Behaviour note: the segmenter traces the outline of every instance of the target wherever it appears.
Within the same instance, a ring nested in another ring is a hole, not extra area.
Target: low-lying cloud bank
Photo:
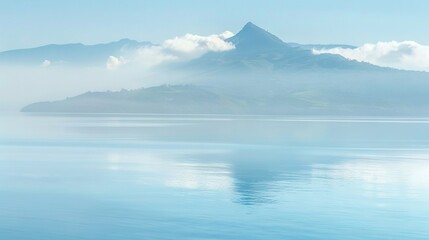
[[[154,66],[164,63],[176,61],[186,61],[200,56],[208,52],[217,52],[233,50],[236,46],[224,40],[234,35],[228,31],[224,33],[204,36],[189,34],[169,39],[157,45],[148,45],[137,48],[124,48],[119,54],[109,56],[102,62],[102,66],[57,64],[54,60],[47,58],[35,66],[23,65],[0,65],[1,76],[0,81],[0,111],[18,111],[24,106],[33,102],[58,100],[70,96],[74,96],[89,91],[117,91],[123,88],[132,89],[154,86],[169,83],[187,84],[195,80],[189,77],[185,72],[172,74],[157,70]]]
[[[404,41],[400,42],[394,41],[389,42],[378,42],[374,44],[369,43],[357,48],[341,48],[323,49],[319,50],[313,49],[313,54],[337,54],[351,60],[356,60],[361,62],[365,62],[380,66],[406,70],[425,71],[429,72],[429,46],[422,45],[413,41]]]
[[[139,63],[141,67],[145,67],[147,68],[169,61],[184,61],[196,58],[208,52],[219,52],[232,50],[236,47],[232,44],[224,40],[233,36],[233,32],[226,31],[226,32],[219,34],[204,36],[189,34],[164,41],[163,44],[144,47],[140,48],[133,54],[126,56],[111,56],[107,59],[106,66],[107,69],[112,70],[128,63]]]

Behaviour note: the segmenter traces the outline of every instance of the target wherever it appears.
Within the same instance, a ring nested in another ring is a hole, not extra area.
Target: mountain
[[[120,56],[127,52],[131,52],[141,47],[151,45],[151,42],[140,42],[128,39],[123,39],[118,41],[109,43],[92,45],[85,45],[80,43],[66,44],[52,44],[35,48],[13,50],[0,52],[0,64],[38,65],[41,65],[44,61],[48,61],[52,64],[83,65],[102,65],[104,66],[109,56]]]
[[[429,115],[429,99],[426,94],[429,87],[429,73],[396,70],[348,60],[340,56],[328,54],[314,55],[310,49],[304,45],[286,43],[274,35],[252,23],[247,23],[239,33],[226,40],[234,44],[235,49],[225,52],[210,52],[196,59],[175,65],[164,66],[162,70],[173,76],[180,71],[186,73],[192,85],[166,85],[129,91],[88,93],[60,101],[37,103],[25,107],[22,111],[27,112],[129,112],[152,113],[195,113],[254,114],[332,115],[360,115],[364,116],[377,115],[411,115],[416,116]]]
[[[318,49],[344,45],[302,45],[295,43],[286,43],[274,35],[250,22],[248,22],[239,33],[227,40],[236,46],[236,50],[222,53],[210,53],[189,63],[185,66],[180,65],[180,68],[189,68],[193,70],[198,69],[213,68],[217,66],[224,68],[241,70],[244,68],[254,66],[258,68],[262,66],[269,66],[274,69],[280,69],[284,68],[293,69],[299,69],[306,68],[311,65],[322,67],[333,67],[337,68],[352,67],[362,67],[362,64],[351,64],[350,61],[345,61],[342,57],[333,55],[313,55],[311,51],[314,48]],[[13,50],[0,52],[0,64],[11,64],[40,66],[46,61],[53,65],[93,65],[104,66],[109,56],[122,56],[133,53],[137,48],[154,45],[149,42],[140,42],[129,39],[123,39],[118,41],[108,43],[92,45],[85,45],[80,43],[66,44],[52,44],[34,48]]]
[[[342,44],[308,44],[290,43],[286,43],[276,36],[265,30],[257,26],[251,22],[248,22],[242,29],[239,33],[227,40],[232,43],[240,49],[246,49],[247,52],[249,48],[250,49],[257,50],[261,50],[265,52],[271,48],[272,49],[276,50],[280,48],[284,48],[285,46],[304,49],[307,50],[329,48],[334,48],[338,47],[345,48],[357,48],[354,46]]]
[[[233,43],[239,52],[248,52],[246,53],[255,52],[260,52],[275,51],[283,48],[289,46],[276,36],[261,28],[255,25],[251,22],[248,22],[241,30],[240,32],[227,40],[229,42]]]
[[[314,55],[309,45],[292,44],[286,43],[274,35],[250,22],[249,22],[234,36],[226,40],[234,44],[236,50],[224,52],[211,52],[180,67],[187,69],[197,69],[205,71],[246,71],[255,69],[259,71],[262,69],[287,72],[300,71],[308,71],[328,69],[329,70],[335,69],[344,70],[362,70],[369,71],[386,70],[367,63],[348,60],[338,55],[328,54]],[[321,48],[330,45],[312,45]]]
[[[358,47],[350,45],[342,44],[302,44],[290,42],[286,43],[290,46],[297,47],[304,49],[310,50],[317,49],[315,50],[328,49],[337,48],[354,49]]]

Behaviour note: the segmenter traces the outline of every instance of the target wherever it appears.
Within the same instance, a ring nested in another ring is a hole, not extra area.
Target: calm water
[[[251,116],[145,115],[4,115],[0,116],[0,239],[46,240],[77,239],[123,240],[130,239],[350,239],[429,239],[429,119],[320,118]]]

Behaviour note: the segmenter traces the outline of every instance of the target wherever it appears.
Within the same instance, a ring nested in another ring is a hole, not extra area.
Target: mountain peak
[[[251,22],[247,22],[244,26],[236,35],[228,39],[228,41],[233,43],[236,47],[236,49],[244,49],[248,50],[250,49],[257,50],[261,50],[274,49],[280,47],[284,47],[285,43],[280,39],[276,36],[261,28]]]
[[[251,22],[250,21],[248,22],[244,25],[243,29],[248,29],[246,28],[250,29],[255,28],[259,28],[260,30],[260,28]]]

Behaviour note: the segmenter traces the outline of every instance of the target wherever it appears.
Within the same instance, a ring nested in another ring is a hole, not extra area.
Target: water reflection
[[[200,162],[193,159],[195,154],[201,155],[202,153],[209,154],[218,154],[223,151],[210,150],[204,151],[180,149],[173,150],[172,149],[160,151],[148,150],[142,153],[138,153],[134,155],[130,154],[109,154],[107,158],[109,162],[108,169],[112,171],[119,171],[134,175],[137,181],[143,184],[162,184],[167,187],[200,190],[227,190],[231,188],[231,179],[229,166],[225,163],[217,162]]]
[[[311,165],[311,156],[300,155],[297,149],[290,148],[286,150],[274,147],[267,147],[263,148],[257,148],[241,149],[228,157],[228,161],[231,162],[231,169],[234,180],[234,189],[238,195],[238,201],[242,204],[249,205],[261,203],[269,203],[274,201],[273,194],[280,191],[286,191],[293,186],[293,181],[305,180],[310,171]]]
[[[388,152],[377,150],[365,150],[365,153],[352,149],[327,149],[289,148],[244,146],[236,147],[231,146],[227,149],[210,150],[186,149],[170,149],[156,150],[150,149],[132,154],[109,154],[107,158],[109,162],[108,169],[112,171],[120,171],[132,178],[140,184],[153,185],[158,184],[170,188],[180,188],[192,190],[231,191],[235,192],[236,196],[234,201],[244,205],[249,205],[271,203],[278,201],[276,195],[283,192],[308,191],[310,188],[303,188],[303,184],[312,185],[311,181],[318,181],[318,185],[335,182],[352,183],[371,190],[380,190],[380,195],[387,184],[402,191],[406,188],[410,195],[417,190],[429,190],[429,152],[417,154],[407,151],[399,151]]]
[[[373,186],[390,185],[400,187],[404,187],[411,190],[420,190],[429,189],[429,160],[429,151],[417,153],[410,151],[402,150],[404,151],[393,151],[389,152],[379,151],[371,154],[353,153],[355,154],[347,157],[351,160],[332,165],[326,164],[319,164],[315,166],[312,173],[314,177],[320,177],[351,181],[357,181],[361,184]]]

